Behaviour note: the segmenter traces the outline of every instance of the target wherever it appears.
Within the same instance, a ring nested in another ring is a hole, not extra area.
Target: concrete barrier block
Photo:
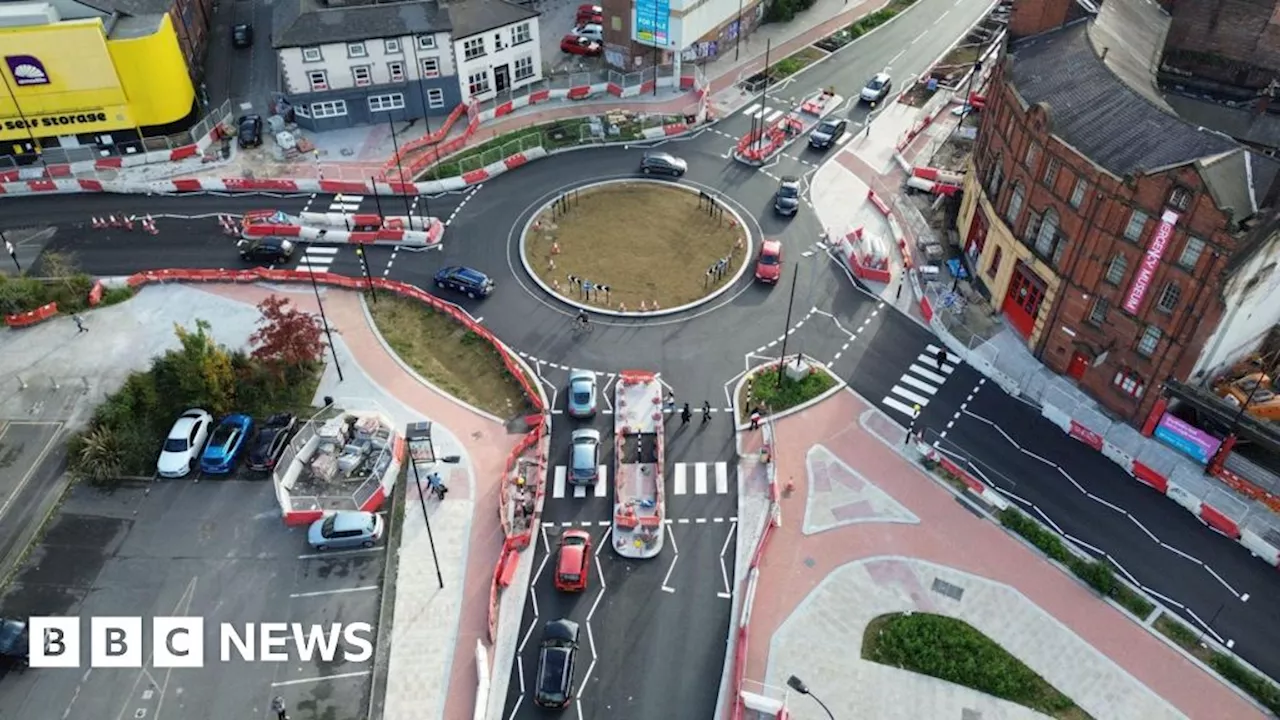
[[[1238,542],[1257,556],[1274,567],[1280,565],[1280,549],[1267,542],[1260,536],[1251,530],[1243,528]]]

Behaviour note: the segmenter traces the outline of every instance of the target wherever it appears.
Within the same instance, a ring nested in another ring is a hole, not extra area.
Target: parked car
[[[5,662],[23,669],[27,668],[29,661],[29,635],[27,623],[21,620],[10,618],[0,618],[0,658]]]
[[[272,264],[288,262],[292,257],[296,246],[293,241],[283,238],[267,237],[265,238],[241,239],[237,244],[241,259],[245,261]]]
[[[810,134],[809,141],[810,146],[815,149],[827,149],[834,145],[846,132],[848,120],[843,119],[822,119]]]
[[[601,436],[599,431],[588,428],[576,430],[571,434],[570,459],[570,473],[569,482],[574,485],[593,485],[598,481],[600,460],[600,448]]]
[[[878,102],[884,99],[890,91],[892,86],[890,75],[886,73],[882,72],[873,76],[867,83],[861,91],[860,96],[861,100],[867,102]]]
[[[602,24],[596,23],[584,23],[575,26],[571,34],[588,38],[597,42],[603,42],[603,28]]]
[[[492,292],[495,286],[494,281],[481,271],[466,266],[449,266],[442,269],[435,274],[434,279],[435,285],[439,288],[446,288],[466,294],[470,298],[474,299],[486,297]]]
[[[775,195],[774,208],[778,214],[786,216],[793,216],[797,214],[800,204],[801,187],[799,178],[795,176],[782,176]]]
[[[594,57],[602,54],[602,47],[599,42],[586,37],[569,34],[563,37],[560,45],[562,52],[570,54]]]
[[[783,247],[781,241],[776,239],[765,239],[761,244],[756,264],[755,277],[759,281],[770,284],[776,284],[780,278],[783,256]]]
[[[157,473],[160,477],[171,478],[178,478],[189,474],[195,467],[213,424],[213,417],[207,412],[200,409],[188,409],[177,419],[169,432],[157,461]]]
[[[252,47],[254,36],[253,26],[248,23],[237,23],[232,28],[232,42],[234,47],[242,49]]]
[[[580,8],[575,17],[574,27],[588,24],[603,25],[604,23],[603,14],[595,12],[592,10],[584,10]]]
[[[377,544],[384,534],[384,522],[378,514],[362,511],[337,511],[329,514],[311,524],[308,531],[308,543],[317,551],[347,548],[370,548]]]
[[[591,558],[591,538],[588,532],[580,530],[566,530],[561,536],[558,548],[557,568],[554,583],[557,590],[565,592],[581,592],[587,588]]]
[[[247,465],[250,469],[256,471],[270,471],[276,466],[296,426],[296,417],[286,412],[270,416],[258,429],[250,446]]]
[[[536,690],[534,700],[540,706],[550,708],[564,708],[572,701],[575,672],[576,654],[578,650],[579,624],[566,619],[547,622],[540,646]]]
[[[575,12],[579,15],[588,14],[600,15],[604,12],[602,6],[594,4],[580,4]]]
[[[215,428],[201,456],[200,465],[201,471],[206,474],[228,474],[232,471],[252,432],[253,422],[250,416],[243,414],[232,414],[221,419]]]
[[[569,373],[567,412],[571,417],[582,418],[593,416],[597,412],[596,397],[596,376],[594,371],[574,369]]]
[[[655,173],[667,174],[677,178],[684,175],[687,170],[687,161],[665,152],[646,152],[642,158],[640,169],[642,173],[647,175]]]
[[[263,121],[261,116],[255,114],[240,117],[237,122],[239,147],[243,148],[260,147],[263,142]]]

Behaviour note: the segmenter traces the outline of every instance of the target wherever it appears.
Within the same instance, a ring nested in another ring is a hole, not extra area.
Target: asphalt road
[[[266,116],[270,111],[269,103],[271,93],[278,89],[279,72],[270,37],[272,30],[272,3],[255,3],[250,0],[225,0],[217,4],[212,24],[209,49],[205,62],[204,84],[211,106],[216,107],[225,100],[231,99],[233,117],[253,112]],[[247,23],[252,25],[255,35],[253,47],[243,49],[232,47],[231,30],[236,23]]]

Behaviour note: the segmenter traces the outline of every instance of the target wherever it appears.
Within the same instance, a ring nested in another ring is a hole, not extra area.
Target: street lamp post
[[[432,133],[429,120],[427,94],[427,90],[423,84],[424,76],[418,56],[418,36],[412,38],[413,50],[413,55],[415,66],[415,75],[418,79],[418,91],[427,137]],[[418,196],[423,204],[423,210],[420,214],[420,218],[424,231],[428,231],[426,219],[429,215],[429,203],[426,194]]]
[[[377,304],[377,294],[369,268],[367,259],[362,246],[357,245],[356,252],[361,262],[362,269],[367,281],[371,297],[375,305]]]
[[[953,129],[952,135],[957,134],[966,116],[974,110],[971,103],[973,95],[973,88],[975,80],[982,68],[982,60],[980,59],[975,61],[970,75],[963,107],[967,110]]]
[[[388,122],[393,142],[393,151],[397,166],[399,181],[402,185],[409,181],[405,179],[399,151],[392,113],[387,112]],[[409,224],[410,230],[412,227],[412,215],[408,193],[402,193],[401,196],[404,200],[406,212],[406,218]]]
[[[766,46],[765,61],[763,70],[764,78],[764,83],[762,92],[760,105],[758,134],[755,140],[755,148],[758,150],[763,140],[765,128],[765,110],[767,106],[767,101],[769,86],[769,76],[771,48],[771,39],[766,39]]]
[[[830,720],[835,720],[834,716],[830,710],[817,696],[813,694],[805,683],[794,674],[787,679],[787,685],[793,690],[803,695],[811,697],[824,711]]]
[[[660,0],[653,0],[654,6],[652,35],[653,45],[653,96],[656,97],[658,93],[658,85],[657,81],[658,77],[659,61],[658,29],[659,23],[659,8]],[[670,13],[670,8],[667,12]]]
[[[432,555],[433,562],[437,576],[439,588],[443,589],[444,585],[429,519],[425,498],[426,492],[423,488],[422,483],[417,466],[417,462],[410,456],[410,462],[419,492],[419,498],[428,536],[429,544]]]
[[[5,250],[11,258],[20,276],[22,272],[22,268],[17,257],[15,248],[8,240],[5,236],[3,231],[0,231],[0,241],[3,241]]]
[[[315,295],[320,316],[322,321],[322,325],[326,335],[334,364],[340,382],[344,382],[344,377],[336,351],[330,325],[328,324],[326,315],[324,311],[316,280],[314,267],[308,262],[309,275]]]
[[[736,24],[737,22],[737,30],[735,38],[735,62],[739,61],[741,40],[743,31],[742,24],[743,0],[739,0],[738,10]]]
[[[797,264],[793,266],[793,276],[792,285],[789,297],[781,349],[781,354],[777,385],[780,389],[783,382],[785,366],[787,362],[786,350],[795,295],[799,265]]]

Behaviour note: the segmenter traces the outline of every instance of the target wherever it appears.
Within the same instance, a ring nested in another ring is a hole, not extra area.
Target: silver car
[[[592,371],[575,369],[570,372],[567,394],[567,411],[570,416],[576,418],[585,418],[593,416],[597,412],[596,397],[596,374]]]
[[[884,99],[893,87],[889,73],[880,72],[873,76],[867,83],[865,87],[861,90],[860,99],[866,102],[878,102]]]
[[[599,475],[601,435],[599,431],[592,429],[580,429],[573,432],[570,450],[570,483],[576,485],[593,485],[597,482]]]
[[[373,513],[362,511],[337,511],[317,520],[308,529],[308,543],[318,551],[346,548],[370,548],[377,544],[384,532],[384,523],[381,517]]]

